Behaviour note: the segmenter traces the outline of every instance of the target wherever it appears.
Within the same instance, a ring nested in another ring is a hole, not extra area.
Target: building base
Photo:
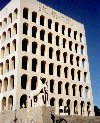
[[[55,115],[54,110],[54,108],[48,107],[33,107],[35,108],[31,107],[33,108],[27,108],[26,110],[26,108],[14,111],[8,111],[0,113],[0,123],[100,123],[100,117],[91,117],[75,116],[59,116]]]

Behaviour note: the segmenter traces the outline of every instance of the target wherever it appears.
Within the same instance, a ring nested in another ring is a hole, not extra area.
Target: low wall
[[[17,111],[9,111],[0,113],[0,123],[100,123],[100,117],[90,117],[74,116],[55,116],[54,112],[54,108],[48,107],[34,107],[36,108],[31,107],[33,108],[21,109]]]
[[[53,110],[54,109],[47,107],[49,108],[41,107],[34,107],[36,108],[21,109],[17,111],[9,111],[0,113],[0,123],[52,123],[51,117],[51,113]]]

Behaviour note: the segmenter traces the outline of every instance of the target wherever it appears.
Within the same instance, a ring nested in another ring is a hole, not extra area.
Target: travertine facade
[[[72,19],[54,10],[35,0],[12,0],[9,4],[2,9],[0,13],[0,112],[10,110],[16,110],[24,107],[28,107],[51,106],[55,106],[55,113],[59,115],[62,110],[58,108],[62,106],[65,108],[67,107],[67,111],[69,115],[93,116],[94,112],[92,92],[90,78],[89,66],[88,61],[86,41],[84,26]]]

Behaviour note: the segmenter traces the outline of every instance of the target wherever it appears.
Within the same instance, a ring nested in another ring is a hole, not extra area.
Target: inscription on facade
[[[41,11],[47,14],[51,14],[49,15],[55,18],[55,19],[59,19],[61,21],[66,22],[64,23],[71,25],[69,26],[73,26],[73,22],[72,21],[69,17],[65,17],[64,15],[60,15],[58,14],[54,11],[50,10],[46,7],[43,5],[39,4],[39,11]]]

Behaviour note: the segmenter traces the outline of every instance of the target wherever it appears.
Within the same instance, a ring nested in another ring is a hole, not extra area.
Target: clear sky
[[[85,26],[87,41],[88,53],[89,61],[90,71],[92,87],[93,91],[94,101],[94,105],[98,106],[100,109],[100,0],[39,0],[39,1],[44,3],[45,4],[70,17],[84,24]],[[6,3],[10,1],[11,0],[0,0],[0,8],[2,8]]]

